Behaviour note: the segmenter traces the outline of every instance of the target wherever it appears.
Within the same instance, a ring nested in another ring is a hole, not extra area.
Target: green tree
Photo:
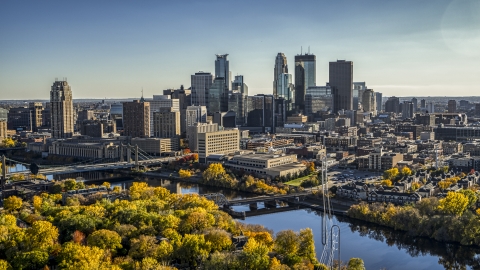
[[[458,192],[448,192],[446,197],[440,200],[439,201],[438,209],[445,214],[456,215],[460,216],[466,209],[469,203],[468,197],[463,194]]]
[[[23,203],[22,199],[18,197],[14,196],[10,196],[4,200],[4,209],[8,211],[14,211],[18,210],[22,207]]]
[[[469,189],[463,189],[458,192],[464,195],[468,198],[468,205],[467,207],[471,209],[474,209],[476,205],[476,203],[478,199],[477,195],[473,190]]]
[[[74,190],[77,188],[77,184],[76,180],[72,179],[68,179],[64,181],[64,187],[67,191]]]
[[[131,246],[129,252],[129,256],[137,260],[144,259],[142,258],[150,257],[155,258],[157,254],[158,245],[157,244],[157,240],[156,238],[152,236],[141,235],[137,238],[131,239]]]
[[[47,265],[49,256],[49,253],[45,251],[39,250],[34,250],[32,251],[18,252],[13,259],[12,264],[15,269],[37,269],[42,268]]]
[[[211,229],[204,232],[205,240],[208,244],[209,242],[211,247],[212,251],[218,251],[227,250],[232,246],[231,235],[227,232],[225,230],[219,229]]]
[[[190,234],[186,234],[183,238],[179,247],[175,251],[175,257],[184,263],[186,263],[192,266],[197,266],[198,262],[202,260],[208,256],[209,252],[208,246],[205,241],[204,235]]]
[[[311,263],[316,264],[318,263],[316,256],[314,241],[313,234],[312,230],[309,228],[304,229],[300,230],[299,237],[299,246],[298,255],[302,257],[308,259]]]
[[[268,247],[256,241],[251,237],[247,242],[243,248],[242,256],[241,261],[244,265],[244,269],[268,269],[270,261],[268,254],[269,251]]]
[[[101,249],[113,251],[117,249],[122,248],[121,241],[122,240],[120,236],[117,232],[104,229],[102,229],[94,232],[88,236],[87,241],[88,245],[93,246],[95,246]]]
[[[358,258],[351,258],[348,263],[347,268],[347,270],[364,270],[366,269],[364,265],[364,261],[362,259]]]

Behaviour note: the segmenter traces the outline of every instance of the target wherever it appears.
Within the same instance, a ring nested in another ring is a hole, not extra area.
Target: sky
[[[317,85],[324,85],[328,80],[328,62],[340,59],[354,62],[354,81],[365,81],[368,87],[387,96],[474,96],[480,94],[480,0],[404,0],[400,1],[370,0],[309,0],[287,1],[254,0],[232,1],[228,0],[184,1],[21,1],[5,0],[0,3],[0,99],[49,99],[50,88],[56,78],[66,78],[71,86],[74,98],[117,98],[140,97],[142,88],[146,98],[170,88],[190,87],[190,75],[199,71],[214,72],[215,54],[229,54],[231,75],[242,75],[249,88],[249,94],[271,94],[275,56],[282,51],[287,57],[289,72],[294,76],[294,56],[309,49],[317,58]]]

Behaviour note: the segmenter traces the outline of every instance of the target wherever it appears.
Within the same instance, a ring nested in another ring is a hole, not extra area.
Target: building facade
[[[74,124],[73,101],[71,88],[67,81],[60,81],[56,80],[52,86],[50,93],[51,132],[53,138],[72,138],[74,131]]]
[[[303,111],[305,108],[304,101],[305,103],[306,88],[316,85],[316,56],[312,54],[306,54],[296,55],[295,58],[295,106],[298,111]]]
[[[124,135],[129,136],[133,138],[138,137],[150,137],[151,134],[150,129],[150,116],[151,112],[150,107],[150,102],[145,102],[142,97],[142,100],[135,100],[131,102],[123,102],[123,115]]]
[[[198,133],[198,137],[197,139],[198,145],[199,163],[205,163],[209,155],[216,154],[226,154],[235,152],[240,150],[240,133],[238,129],[231,129],[229,130],[224,130],[212,132]]]
[[[191,105],[198,106],[207,106],[208,102],[208,91],[213,83],[213,74],[201,71],[191,75]]]
[[[161,138],[171,138],[180,137],[181,133],[180,112],[172,108],[160,108],[159,110],[153,113],[153,125],[154,129],[153,136]]]
[[[335,62],[329,62],[329,84],[334,94],[334,111],[336,112],[340,110],[353,110],[353,62],[349,61],[342,60],[338,60]]]

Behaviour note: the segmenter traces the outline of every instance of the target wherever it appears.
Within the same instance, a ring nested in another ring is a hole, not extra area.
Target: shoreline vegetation
[[[179,195],[171,193],[163,187],[150,187],[145,183],[134,182],[128,192],[128,199],[117,199],[113,201],[98,196],[96,200],[85,200],[82,195],[76,194],[66,199],[66,204],[62,205],[62,194],[50,194],[44,193],[28,202],[14,196],[5,199],[4,209],[0,215],[0,269],[48,269],[53,266],[59,269],[110,269],[123,270],[178,269],[260,269],[328,269],[317,261],[312,231],[308,228],[295,232],[291,230],[281,231],[275,234],[261,225],[248,225],[236,221],[212,202],[196,194]],[[362,259],[352,258],[343,268],[349,270],[364,269]],[[74,188],[72,180],[59,183],[63,191]]]

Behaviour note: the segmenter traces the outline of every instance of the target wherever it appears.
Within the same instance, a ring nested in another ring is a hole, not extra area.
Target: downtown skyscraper
[[[51,88],[50,94],[51,116],[51,130],[53,138],[72,138],[74,131],[73,101],[71,88],[66,80],[60,81],[56,79],[54,83]]]
[[[335,62],[329,62],[329,84],[332,89],[334,96],[334,112],[338,112],[340,110],[353,110],[353,62],[349,61],[342,60],[338,60]]]
[[[231,90],[231,73],[229,69],[229,62],[227,59],[228,54],[224,54],[220,55],[218,54],[216,55],[215,68],[215,78],[223,78],[225,83],[226,89]]]
[[[316,86],[316,56],[312,54],[306,53],[305,54],[297,55],[295,57],[295,106],[298,111],[303,111],[305,108],[305,101],[306,89],[311,86]]]
[[[277,84],[278,86],[278,80],[280,79],[281,75],[281,74],[288,73],[288,69],[287,60],[286,56],[282,53],[278,53],[275,60],[274,72],[273,89],[273,94],[275,98],[278,98],[278,92],[277,94],[278,89]]]

